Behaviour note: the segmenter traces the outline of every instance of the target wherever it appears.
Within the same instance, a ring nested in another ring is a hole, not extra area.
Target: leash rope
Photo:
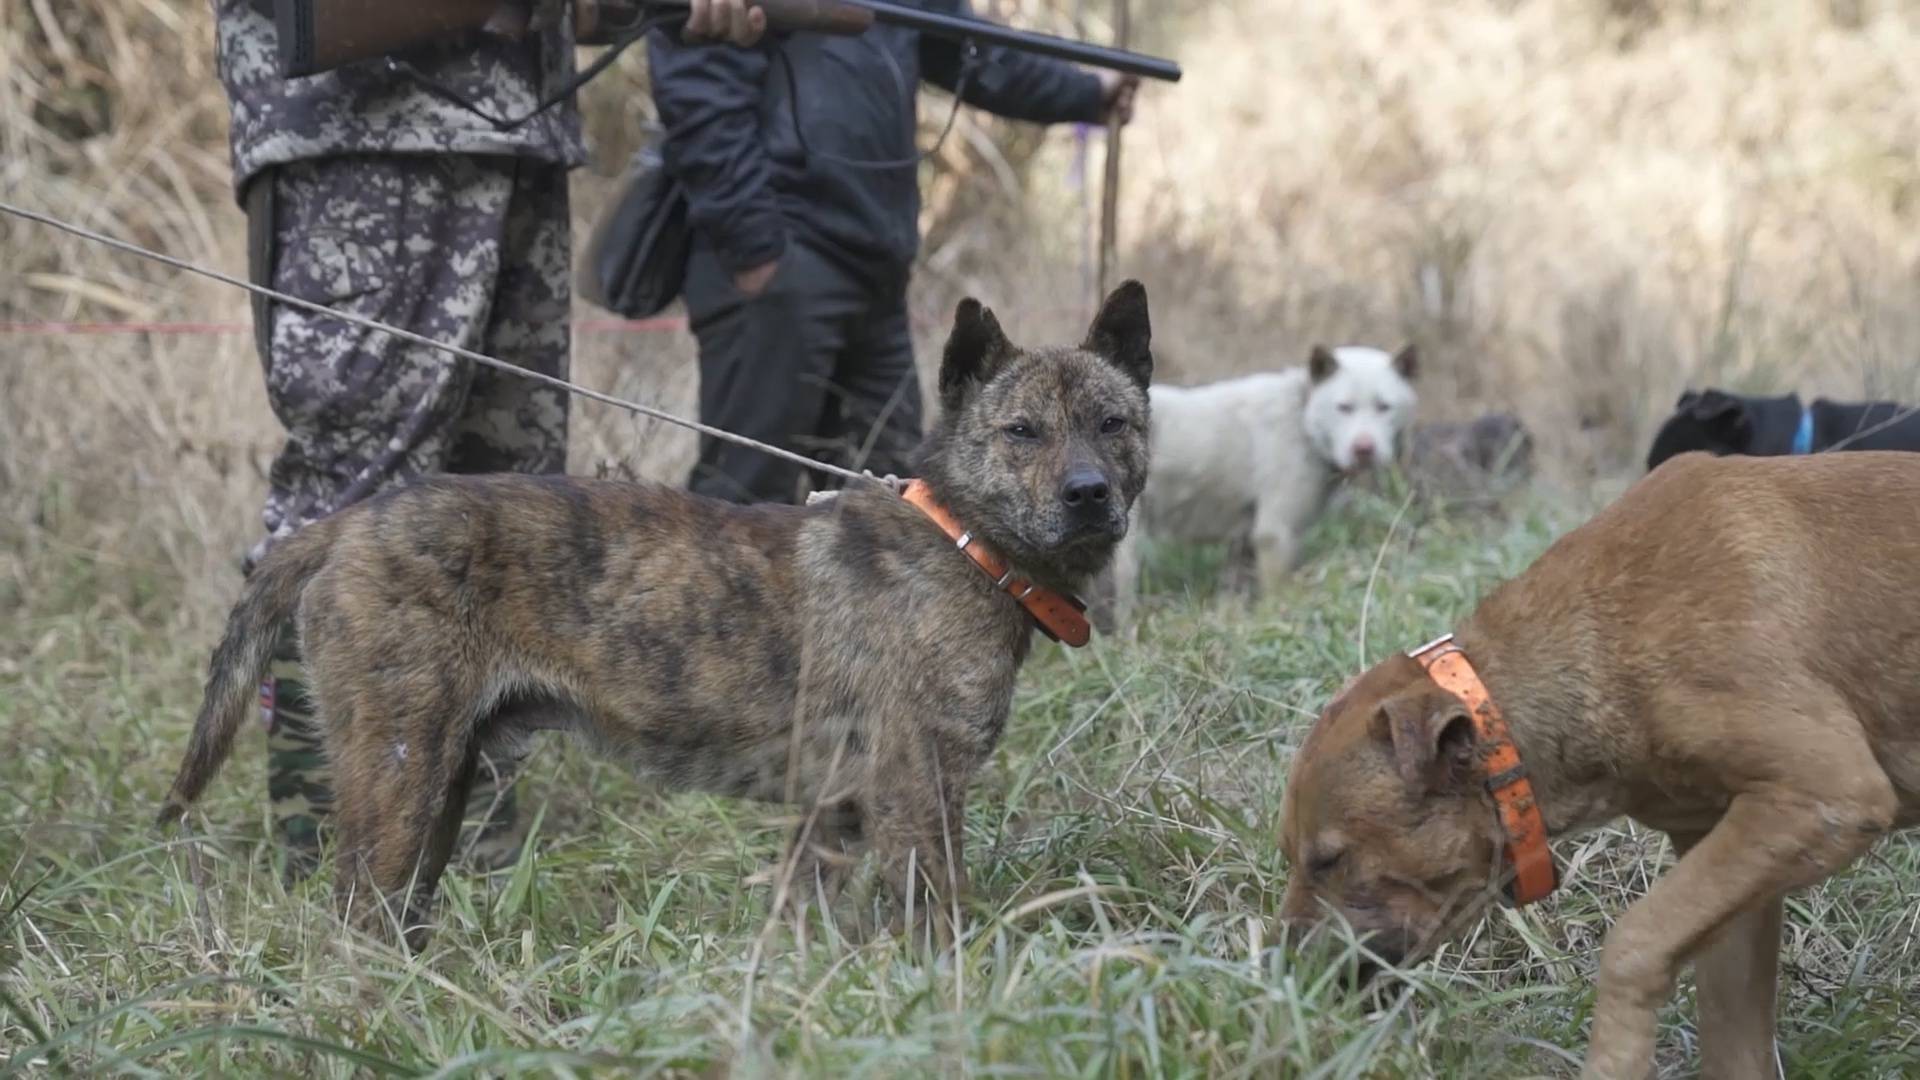
[[[858,472],[661,410],[575,384],[565,379],[533,371],[463,347],[446,343],[373,319],[340,311],[244,280],[225,273],[87,229],[46,214],[0,200],[0,212],[37,223],[100,244],[259,295],[278,302],[340,320],[577,395],[765,453],[775,457],[848,480],[872,480],[871,474]]]

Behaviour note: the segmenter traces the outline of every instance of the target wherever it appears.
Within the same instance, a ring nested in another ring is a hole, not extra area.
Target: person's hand
[[[733,282],[737,289],[748,297],[753,298],[764,292],[779,267],[778,258],[733,274]]]
[[[758,6],[749,6],[749,0],[689,0],[690,14],[684,26],[684,36],[691,41],[724,40],[739,47],[751,47],[759,41],[766,29],[766,13]]]
[[[1123,126],[1132,119],[1134,99],[1141,81],[1137,75],[1125,74],[1105,69],[1100,69],[1095,72],[1101,84],[1103,105],[1102,122],[1117,119]]]

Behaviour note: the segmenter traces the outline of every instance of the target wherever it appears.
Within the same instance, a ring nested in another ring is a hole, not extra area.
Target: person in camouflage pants
[[[579,119],[568,101],[507,132],[376,59],[290,82],[277,76],[274,23],[254,0],[217,0],[218,69],[230,103],[234,185],[248,219],[252,279],[299,298],[395,325],[556,377],[568,375],[570,283],[568,170],[586,160]],[[564,469],[569,405],[562,392],[308,311],[256,299],[253,322],[270,405],[286,431],[286,442],[272,463],[263,520],[268,534],[244,560],[248,571],[273,543],[327,514],[417,476],[439,472],[559,473]],[[287,625],[262,690],[274,830],[287,849],[290,877],[312,868],[331,800],[325,762],[300,666],[296,634]],[[573,74],[571,29],[565,21],[518,41],[479,35],[408,53],[413,66],[497,116],[521,116]],[[486,761],[471,799],[467,848],[494,867],[517,859],[524,834],[510,787],[516,762]]]

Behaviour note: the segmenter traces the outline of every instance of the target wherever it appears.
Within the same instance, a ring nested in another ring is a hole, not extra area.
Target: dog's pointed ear
[[[1675,411],[1689,410],[1694,403],[1700,398],[1700,393],[1689,388],[1681,394],[1674,407]]]
[[[958,304],[939,373],[939,394],[943,409],[950,413],[958,409],[969,387],[986,383],[1003,367],[1016,351],[1002,330],[992,311],[972,297],[966,297]]]
[[[1403,378],[1411,382],[1417,378],[1419,362],[1417,346],[1410,342],[1398,353],[1393,358],[1393,367]]]
[[[1118,286],[1106,299],[1091,325],[1082,348],[1111,362],[1145,391],[1150,385],[1154,366],[1151,350],[1151,331],[1147,294],[1142,282],[1129,279]]]
[[[1459,698],[1436,686],[1426,684],[1385,699],[1374,718],[1374,735],[1390,744],[1402,780],[1411,788],[1423,794],[1442,792],[1470,782],[1474,758],[1475,733],[1467,707]]]
[[[1318,384],[1334,374],[1338,369],[1338,362],[1330,349],[1323,345],[1315,344],[1311,350],[1309,365],[1310,378],[1313,383]]]

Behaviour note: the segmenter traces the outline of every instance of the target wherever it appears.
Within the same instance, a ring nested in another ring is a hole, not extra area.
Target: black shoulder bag
[[[627,318],[647,318],[668,307],[682,292],[691,243],[685,192],[666,172],[659,152],[651,140],[633,156],[621,190],[591,231],[575,286],[587,301]]]

